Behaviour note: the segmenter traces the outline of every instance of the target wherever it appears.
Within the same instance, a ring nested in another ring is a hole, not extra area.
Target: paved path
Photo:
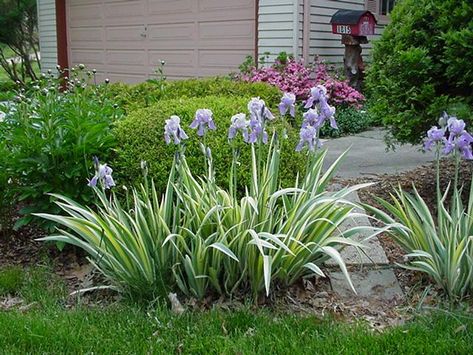
[[[355,240],[364,244],[367,247],[362,254],[355,247],[347,247],[340,252],[346,263],[351,269],[350,276],[357,292],[356,296],[349,286],[342,272],[338,271],[337,264],[331,260],[327,261],[326,265],[333,268],[329,275],[332,288],[342,299],[351,300],[357,297],[368,300],[389,301],[402,298],[403,294],[399,283],[394,273],[383,248],[377,237],[373,237],[365,241],[373,232],[368,230],[354,237]],[[361,215],[347,221],[341,228],[342,231],[358,225],[363,226],[370,226],[370,222],[366,216]],[[352,193],[347,199],[356,203],[360,202],[356,193]],[[364,212],[363,210],[355,210],[359,213]]]
[[[346,149],[351,148],[345,160],[340,167],[337,176],[344,178],[350,178],[370,175],[389,174],[393,174],[414,169],[419,166],[433,161],[433,155],[428,153],[424,153],[420,150],[421,146],[404,145],[396,147],[395,151],[386,151],[386,145],[383,139],[385,132],[382,130],[374,129],[356,135],[333,139],[328,140],[324,142],[324,146],[328,148],[328,152],[326,162],[327,165],[336,160]]]

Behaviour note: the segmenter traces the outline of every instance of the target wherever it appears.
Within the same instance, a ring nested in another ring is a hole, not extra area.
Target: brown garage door
[[[105,0],[66,0],[68,32],[68,52],[70,65],[84,64],[91,68],[97,68],[101,78],[108,77],[114,81],[137,82],[150,78],[161,60],[166,61],[165,73],[168,78],[173,79],[198,76],[208,76],[228,73],[237,69],[246,56],[254,54],[255,38],[255,0],[133,0],[129,1]]]

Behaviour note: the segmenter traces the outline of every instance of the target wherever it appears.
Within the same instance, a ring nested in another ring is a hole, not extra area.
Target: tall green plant
[[[425,147],[429,150],[435,146],[437,165],[437,215],[435,216],[415,188],[413,194],[408,193],[399,188],[392,197],[392,203],[378,198],[378,201],[385,211],[369,206],[364,206],[378,218],[389,226],[391,235],[407,253],[410,263],[403,266],[409,269],[420,271],[430,276],[445,292],[451,300],[457,300],[471,294],[473,289],[473,182],[466,206],[462,200],[462,189],[459,185],[458,178],[458,168],[461,157],[468,159],[473,159],[472,150],[473,137],[464,130],[465,126],[464,122],[453,117],[448,119],[444,116],[442,124],[448,124],[443,128],[433,127],[428,133]],[[440,188],[440,161],[442,153],[453,155],[456,162],[455,176],[452,185],[452,196],[449,202],[448,197],[450,186],[443,193]],[[448,140],[445,136],[447,129],[449,133]]]
[[[15,103],[11,105],[0,123],[0,156],[0,169],[5,180],[9,182],[8,186],[3,186],[7,199],[13,202],[22,202],[24,207],[21,212],[25,216],[17,221],[16,228],[29,223],[32,219],[31,213],[49,211],[54,213],[60,210],[52,203],[53,199],[45,194],[60,191],[66,196],[82,202],[90,202],[94,194],[83,185],[89,174],[90,167],[89,163],[94,155],[110,157],[112,149],[115,145],[115,139],[111,131],[111,125],[121,114],[114,104],[103,95],[104,86],[95,87],[91,90],[86,89],[89,78],[86,70],[81,66],[71,70],[70,77],[65,83],[65,90],[61,90],[62,81],[49,77],[43,78],[32,86],[30,90],[19,92]]]

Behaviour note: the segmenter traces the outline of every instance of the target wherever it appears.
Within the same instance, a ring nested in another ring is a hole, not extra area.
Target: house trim
[[[67,32],[66,9],[66,0],[55,0],[56,12],[56,25],[57,47],[57,57],[58,65],[62,68],[69,68],[68,51]]]
[[[258,65],[259,45],[258,47],[259,39],[259,10],[260,2],[259,0],[255,0],[255,31],[254,36],[255,40],[254,45],[254,60],[256,65]]]

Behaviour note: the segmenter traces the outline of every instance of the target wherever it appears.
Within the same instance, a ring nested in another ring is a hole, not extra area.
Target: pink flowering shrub
[[[296,95],[298,100],[305,100],[309,95],[311,88],[318,85],[324,85],[327,89],[327,94],[332,105],[344,105],[357,108],[361,107],[365,99],[362,94],[350,86],[346,80],[339,80],[328,73],[326,65],[321,62],[317,62],[316,66],[306,65],[302,60],[292,59],[288,59],[287,63],[276,62],[273,66],[259,68],[253,67],[248,74],[242,74],[239,78],[244,81],[251,82],[266,82],[277,87],[284,92],[290,92]]]

